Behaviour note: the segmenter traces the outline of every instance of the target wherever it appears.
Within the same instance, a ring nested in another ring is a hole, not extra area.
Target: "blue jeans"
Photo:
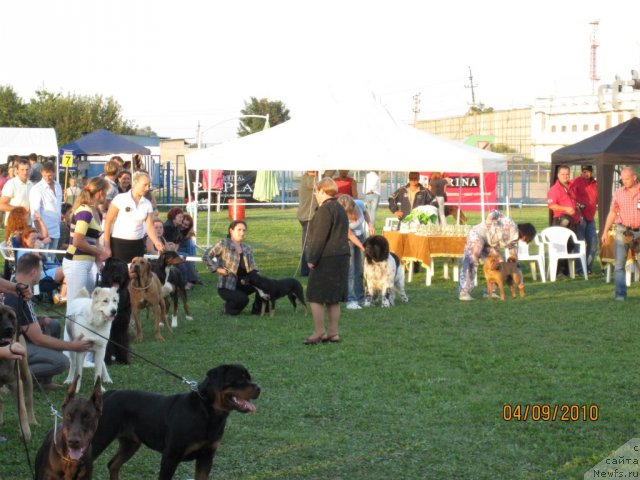
[[[368,212],[372,223],[375,224],[376,215],[380,198],[380,194],[366,194],[364,200],[365,206]]]
[[[597,252],[596,226],[594,221],[586,221],[586,220],[577,226],[577,239],[586,241],[586,247],[587,267],[588,271],[591,271],[593,262]],[[581,263],[578,268],[578,273],[582,273]]]
[[[627,258],[628,246],[623,243],[623,233],[626,228],[618,225],[616,228],[615,251],[615,266],[614,275],[615,297],[621,297],[626,299],[627,294],[626,275],[626,271],[625,267]]]
[[[179,265],[178,267],[182,274],[185,282],[194,283],[200,283],[201,281],[198,275],[196,270],[195,263],[188,261],[184,263]],[[196,256],[196,250],[195,243],[190,239],[184,239],[180,244],[178,252],[180,254],[188,256]]]
[[[360,303],[364,301],[363,270],[363,258],[362,251],[350,242],[349,241],[351,254],[349,267],[348,286],[348,291],[347,302],[355,301]],[[364,237],[358,237],[361,242],[364,242]]]

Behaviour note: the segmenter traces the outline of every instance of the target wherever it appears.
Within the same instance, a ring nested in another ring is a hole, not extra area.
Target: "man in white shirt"
[[[43,247],[53,250],[57,248],[60,236],[61,208],[62,200],[62,190],[59,184],[55,179],[55,165],[51,162],[47,162],[42,165],[41,170],[42,179],[35,185],[31,189],[29,196],[29,202],[32,220],[36,215],[40,216],[46,227],[51,241],[47,246]]]
[[[6,182],[2,190],[2,194],[0,197],[0,211],[9,212],[15,207],[20,206],[24,207],[29,211],[29,193],[32,187],[31,181],[29,181],[30,167],[29,161],[21,158],[15,167],[15,176]],[[5,215],[5,227],[7,223],[9,214]]]

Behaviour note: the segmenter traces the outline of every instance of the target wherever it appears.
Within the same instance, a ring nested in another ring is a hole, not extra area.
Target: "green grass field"
[[[246,313],[237,317],[221,316],[222,302],[215,291],[216,276],[202,271],[205,284],[189,294],[195,320],[187,323],[180,315],[180,327],[161,344],[153,342],[151,321],[145,325],[145,343],[133,346],[134,350],[184,377],[201,380],[207,370],[221,363],[238,362],[245,364],[263,389],[255,415],[232,414],[214,465],[212,478],[239,479],[549,479],[582,478],[586,470],[638,434],[637,392],[640,375],[635,369],[640,343],[637,331],[639,286],[631,286],[627,303],[613,302],[613,284],[606,284],[603,276],[547,283],[532,282],[527,266],[525,300],[458,302],[456,284],[438,272],[431,287],[424,285],[424,270],[415,276],[407,291],[411,302],[388,309],[342,310],[341,324],[342,344],[304,346],[301,341],[312,332],[312,320],[301,312],[293,315],[285,298],[279,301],[276,318],[260,318]],[[248,238],[263,273],[273,277],[294,276],[299,256],[300,228],[293,209],[247,209]],[[109,389],[132,388],[169,394],[188,391],[185,385],[148,363],[136,358],[131,366],[113,366],[110,371],[115,383]],[[532,409],[526,421],[503,421],[504,405],[597,405],[598,420],[564,420],[532,421]],[[17,434],[15,407],[8,403],[1,432],[9,441],[0,447],[0,478],[5,480],[30,478],[26,454]],[[122,470],[122,478],[150,479],[157,477],[160,455],[143,448]],[[53,426],[44,394],[35,393],[39,423],[28,446],[31,463],[46,431]],[[515,221],[532,221],[539,229],[546,225],[546,209],[513,210]],[[227,212],[214,214],[212,239],[226,235]],[[108,478],[106,464],[113,451],[113,446],[95,462],[94,479]],[[184,463],[174,478],[193,478],[193,463]],[[59,407],[65,393],[58,391],[49,397]],[[85,382],[82,394],[88,395],[90,382]],[[379,211],[379,227],[387,212]]]

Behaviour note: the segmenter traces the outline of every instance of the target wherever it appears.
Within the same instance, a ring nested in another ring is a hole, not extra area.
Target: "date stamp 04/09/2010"
[[[502,408],[502,419],[507,422],[524,422],[528,421],[537,422],[553,422],[557,421],[566,422],[589,421],[594,422],[599,420],[600,412],[598,404],[537,404],[504,404]]]

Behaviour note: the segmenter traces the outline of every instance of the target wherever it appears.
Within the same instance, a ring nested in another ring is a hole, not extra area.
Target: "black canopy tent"
[[[558,166],[563,165],[594,165],[594,174],[598,182],[598,202],[599,230],[602,231],[611,203],[615,167],[619,165],[631,165],[640,164],[640,118],[634,117],[627,121],[586,139],[555,151],[552,155],[552,171],[551,186],[555,182]]]

